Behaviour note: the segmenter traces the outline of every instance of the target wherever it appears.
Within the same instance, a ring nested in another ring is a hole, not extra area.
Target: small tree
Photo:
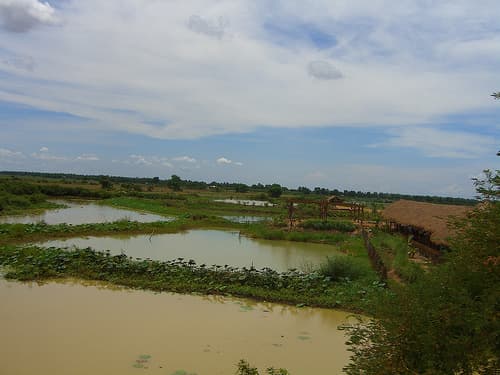
[[[103,189],[111,189],[112,187],[112,183],[109,177],[107,176],[103,176],[99,181],[100,184]]]
[[[272,184],[269,189],[268,192],[269,196],[273,198],[279,198],[281,195],[283,191],[281,186],[278,184]]]
[[[249,187],[246,184],[240,183],[235,185],[235,191],[241,193],[245,193],[249,191]]]
[[[182,181],[180,177],[176,175],[172,175],[170,179],[168,180],[167,181],[167,186],[171,189],[175,191],[181,191],[181,183]]]

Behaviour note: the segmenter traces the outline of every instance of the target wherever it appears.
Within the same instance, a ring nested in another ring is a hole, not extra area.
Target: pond
[[[348,313],[316,308],[300,308],[268,303],[256,303],[248,300],[217,297],[208,297],[116,289],[105,284],[56,283],[52,282],[42,285],[6,281],[0,279],[0,298],[2,305],[0,312],[0,374],[30,375],[34,374],[79,375],[97,374],[120,375],[134,374],[171,375],[178,373],[205,375],[234,375],[236,363],[243,358],[263,371],[267,366],[285,367],[294,375],[327,374],[339,374],[348,359],[343,332],[336,329],[348,318]]]
[[[270,217],[262,216],[220,216],[223,218],[232,222],[239,223],[254,223],[268,221],[272,219]]]
[[[269,267],[278,271],[285,271],[292,268],[302,269],[305,265],[316,265],[322,262],[329,255],[339,254],[333,246],[321,244],[253,239],[240,235],[239,232],[233,232],[217,230],[192,230],[185,232],[171,234],[123,236],[74,238],[44,242],[42,246],[67,247],[75,246],[80,248],[91,247],[97,250],[110,250],[112,254],[124,253],[128,256],[158,260],[172,260],[180,257],[186,260],[193,259],[198,264],[211,264],[245,267],[253,266],[257,268]]]
[[[260,206],[269,207],[274,206],[276,205],[267,201],[253,200],[249,200],[229,199],[217,199],[213,201],[216,202],[223,203],[238,204],[248,206]]]
[[[125,219],[132,221],[146,222],[163,221],[172,221],[173,217],[166,217],[147,213],[143,213],[101,205],[88,201],[79,201],[53,200],[54,203],[63,204],[68,207],[58,209],[48,210],[40,214],[32,215],[8,216],[0,217],[0,223],[22,223],[24,224],[35,223],[43,221],[48,224],[52,225],[65,223],[75,225],[89,223],[93,223],[110,222]]]

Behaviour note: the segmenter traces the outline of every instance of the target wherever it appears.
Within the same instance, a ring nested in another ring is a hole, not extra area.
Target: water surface
[[[95,237],[75,238],[44,242],[42,246],[67,247],[75,246],[81,248],[91,247],[97,250],[110,250],[112,254],[119,254],[124,253],[128,256],[158,260],[170,260],[178,258],[191,259],[195,260],[197,264],[213,264],[246,267],[253,266],[257,268],[269,267],[278,271],[285,271],[291,268],[301,268],[306,264],[318,265],[329,255],[339,254],[334,247],[329,245],[286,241],[273,241],[247,238],[235,232],[216,230],[191,230],[186,232],[171,234],[148,235]]]
[[[348,359],[344,334],[336,328],[347,319],[347,314],[333,310],[292,307],[267,303],[255,303],[248,300],[123,290],[113,290],[104,284],[89,285],[48,283],[42,286],[0,280],[0,331],[2,335],[0,342],[0,374],[31,375],[35,374],[72,375],[104,374],[109,375],[147,374],[170,375],[179,370],[200,375],[235,375],[235,364],[244,357],[263,372],[267,366],[285,367],[294,375],[339,374]]]
[[[272,219],[270,217],[262,216],[220,216],[223,218],[232,222],[239,223],[254,223],[268,221]]]
[[[101,205],[88,201],[81,201],[54,200],[53,202],[66,205],[66,208],[48,210],[40,214],[32,215],[8,216],[0,217],[0,223],[20,223],[27,224],[31,223],[44,222],[51,225],[65,223],[75,225],[89,223],[95,223],[110,222],[125,219],[132,221],[146,222],[163,221],[169,221],[174,219],[172,217],[168,217],[122,209]]]
[[[215,202],[237,204],[249,206],[263,206],[267,207],[269,206],[273,206],[276,205],[267,201],[254,200],[250,200],[230,199],[217,199],[213,201]]]

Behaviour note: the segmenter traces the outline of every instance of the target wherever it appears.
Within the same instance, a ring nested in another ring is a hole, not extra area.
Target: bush
[[[334,256],[330,257],[327,257],[326,261],[320,265],[319,272],[324,276],[330,277],[332,281],[337,281],[345,279],[354,280],[362,278],[368,274],[367,265],[356,259],[348,256]]]
[[[311,220],[307,220],[300,224],[304,229],[323,230],[336,230],[342,232],[351,232],[356,229],[356,225],[351,222],[347,221],[329,221]]]

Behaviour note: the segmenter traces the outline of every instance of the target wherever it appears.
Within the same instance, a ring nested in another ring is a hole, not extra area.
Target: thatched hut
[[[453,236],[454,230],[449,224],[450,219],[464,217],[473,208],[469,206],[446,205],[426,203],[406,200],[400,200],[389,205],[383,210],[382,215],[391,230],[400,232],[408,235],[412,235],[416,245],[423,245],[421,249],[431,257],[440,255],[429,250],[439,251],[449,246],[448,239]]]

